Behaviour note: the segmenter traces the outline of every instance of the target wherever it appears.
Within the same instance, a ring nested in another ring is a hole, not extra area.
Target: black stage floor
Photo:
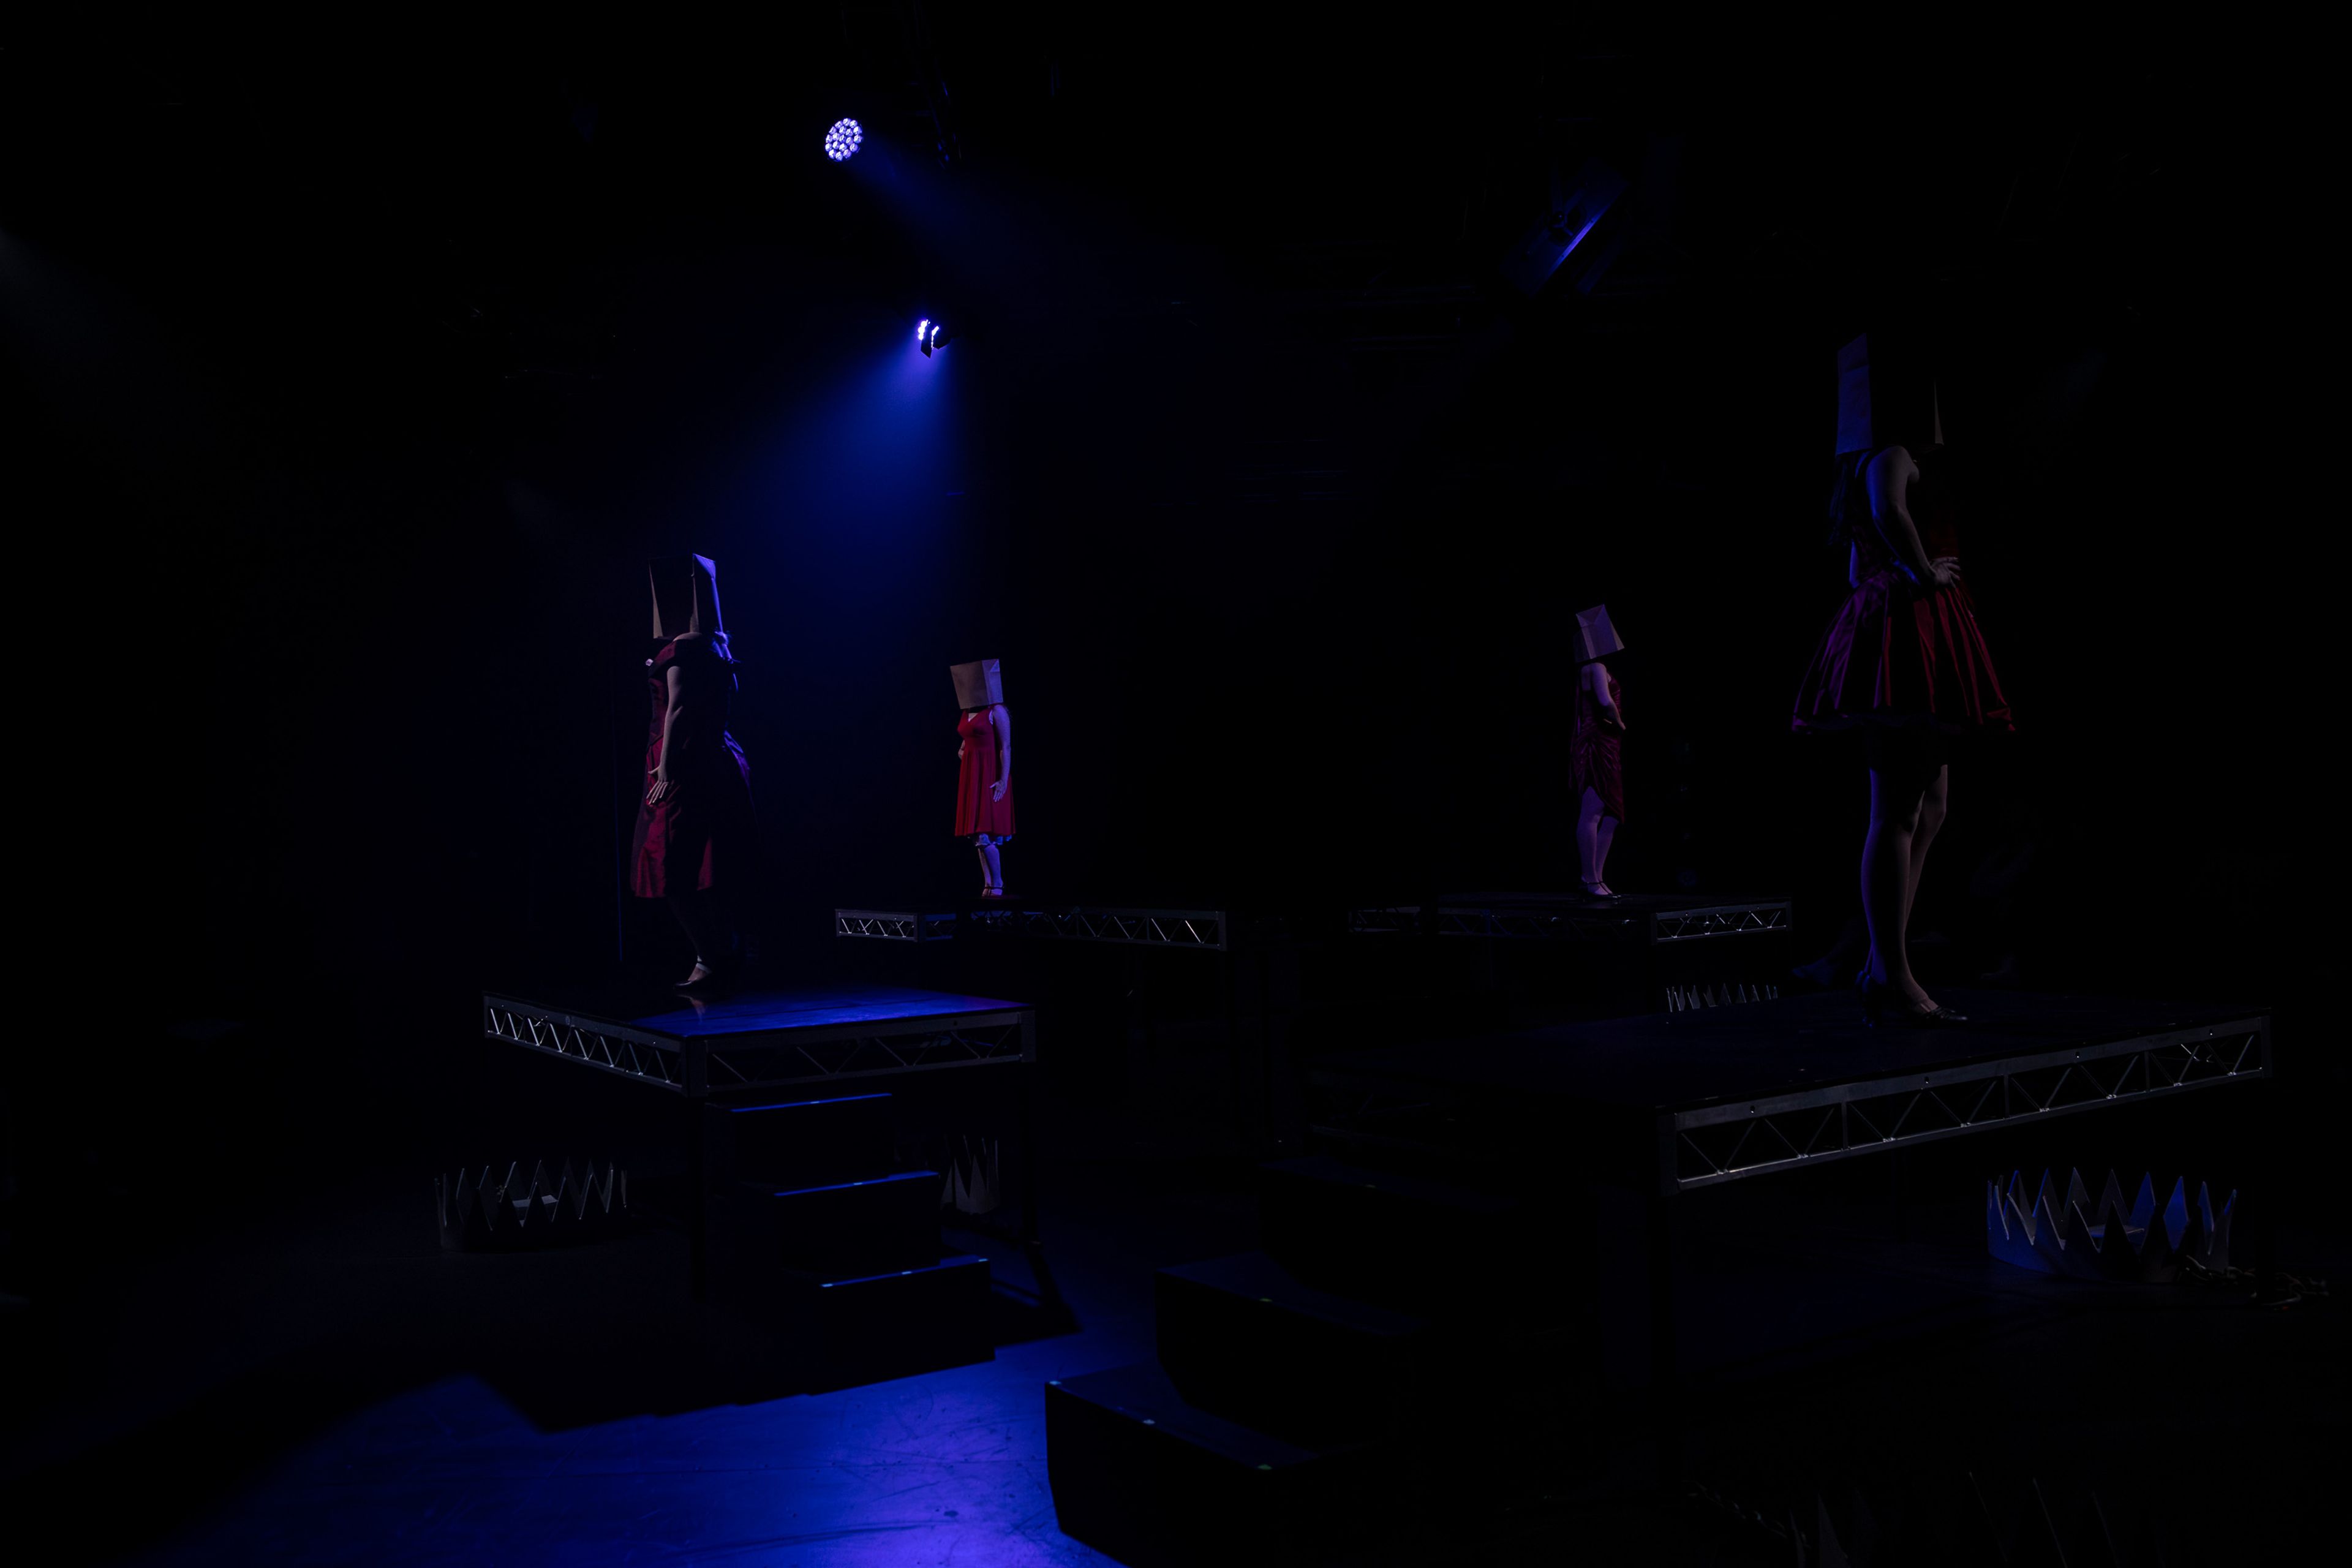
[[[1528,1030],[1519,1033],[1340,1052],[1318,1060],[1309,1079],[1322,1089],[1318,1132],[1371,1142],[1423,1140],[1434,1121],[1475,1127],[1486,1118],[1460,1116],[1463,1106],[1518,1107],[1582,1133],[1597,1164],[1668,1192],[1971,1131],[2018,1119],[2269,1076],[2269,1020],[2263,1008],[1954,990],[1941,999],[1971,1021],[1958,1028],[1867,1028],[1852,996],[1833,994]]]

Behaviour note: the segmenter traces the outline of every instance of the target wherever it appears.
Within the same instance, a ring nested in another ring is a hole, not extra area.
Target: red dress
[[[641,793],[633,844],[631,889],[637,897],[661,898],[675,890],[706,890],[743,879],[755,851],[756,828],[747,761],[726,726],[736,679],[732,663],[719,656],[706,637],[674,639],[664,646],[650,665],[651,717],[643,789],[650,790],[655,769],[662,763],[663,728],[668,704],[667,674],[673,667],[680,671],[685,709],[667,770],[672,787],[658,805],[647,806]]]
[[[1004,838],[1014,833],[1013,797],[1009,784],[1001,800],[991,799],[992,788],[998,777],[999,749],[992,709],[962,713],[956,730],[964,742],[961,762],[954,832],[959,837],[983,834]]]
[[[1801,680],[1791,724],[1800,732],[1830,731],[1870,725],[1932,727],[1944,732],[2013,729],[2011,712],[1974,615],[1972,599],[1964,581],[1942,589],[1920,592],[1893,562],[1872,521],[1862,475],[1874,453],[1857,453],[1848,471],[1845,502],[1858,581],[1827,628]],[[1930,561],[1958,555],[1952,510],[1925,471],[1906,500]]]
[[[1622,729],[1604,722],[1599,706],[1589,687],[1580,682],[1576,691],[1574,726],[1570,739],[1571,799],[1580,805],[1585,788],[1591,788],[1601,802],[1605,815],[1624,821],[1622,761]],[[1622,692],[1613,673],[1605,675],[1611,702],[1622,717]]]

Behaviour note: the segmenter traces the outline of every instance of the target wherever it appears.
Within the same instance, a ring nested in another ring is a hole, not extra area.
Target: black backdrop
[[[740,719],[771,844],[758,923],[780,968],[821,963],[826,907],[951,896],[972,877],[948,829],[952,660],[1001,657],[1020,734],[1015,891],[1109,901],[1337,909],[1348,895],[1567,881],[1565,616],[1605,598],[1630,640],[1631,785],[1621,886],[1793,889],[1822,937],[1844,912],[1864,805],[1858,763],[1785,733],[1794,677],[1842,587],[1821,532],[1836,342],[1899,311],[1943,342],[1948,427],[1971,491],[1967,566],[2021,724],[2015,745],[1965,761],[1923,922],[1983,926],[1968,871],[2021,835],[2036,847],[2021,929],[2039,984],[2261,994],[2297,972],[2273,914],[2306,878],[2306,658],[2275,531],[2297,479],[2264,468],[2281,436],[2271,331],[2297,290],[2278,270],[2294,144],[2241,106],[2252,77],[2216,43],[1955,35],[1899,50],[1785,38],[1638,47],[1496,17],[1404,38],[1311,18],[1286,37],[1201,15],[1134,37],[1044,12],[1010,24],[939,7],[929,20],[962,158],[943,168],[887,15],[852,7],[761,38],[595,34],[305,41],[205,34],[10,48],[5,291],[30,831],[61,954],[157,1018],[253,1014],[292,993],[439,1005],[495,972],[668,941],[657,912],[615,909],[615,824],[642,731],[643,558],[686,547],[714,556],[747,683]],[[1632,175],[1625,252],[1595,297],[1522,306],[1495,288],[1492,260],[1587,154]],[[815,150],[842,105],[866,117],[868,149],[837,168]],[[930,362],[911,352],[919,315],[963,334]]]

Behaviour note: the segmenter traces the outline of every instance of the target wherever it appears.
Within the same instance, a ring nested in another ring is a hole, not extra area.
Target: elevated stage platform
[[[953,913],[928,914],[908,910],[835,909],[835,933],[837,937],[914,942],[993,936],[1008,936],[1221,952],[1230,945],[1226,911],[1051,904],[1010,900],[966,907]]]
[[[834,912],[834,931],[836,937],[917,943],[951,940],[957,930],[957,916],[952,912],[927,914],[913,910],[887,910],[835,909]]]
[[[682,1131],[689,1173],[680,1208],[690,1236],[696,1295],[710,1293],[714,1194],[730,1193],[748,1181],[786,1184],[765,1197],[822,1206],[885,1193],[910,1205],[896,1228],[916,1251],[936,1243],[940,1170],[892,1171],[898,1107],[949,1069],[1023,1068],[1035,1060],[1035,1011],[1024,1004],[986,996],[875,985],[840,984],[784,991],[753,991],[704,1002],[666,993],[488,992],[482,998],[486,1037],[656,1089],[685,1111]],[[1017,1234],[1041,1279],[1051,1280],[1036,1253],[1035,1168],[1027,1074],[1013,1079],[1020,1221]],[[868,1278],[843,1268],[816,1287],[821,1302],[836,1288],[903,1279],[919,1283],[937,1269],[936,1248],[920,1268],[893,1267]],[[822,1214],[750,1228],[767,1253],[823,1230]],[[807,1160],[844,1137],[872,1145],[860,1158],[817,1170]],[[856,1238],[896,1232],[855,1214],[830,1222]],[[774,1122],[781,1131],[754,1139],[746,1127]],[[853,1323],[835,1324],[836,1338],[849,1334]],[[994,1230],[969,1215],[962,1224]]]
[[[1307,1069],[1312,1148],[1368,1166],[1466,1174],[1477,1191],[1538,1191],[1580,1182],[1632,1192],[1644,1207],[1650,1384],[1663,1478],[1676,1486],[1685,1405],[1676,1351],[1676,1214],[1696,1194],[1798,1169],[2016,1125],[2265,1080],[2273,1075],[2270,1019],[2263,1008],[1945,990],[1938,998],[1973,1021],[1963,1029],[1867,1028],[1851,994],[1824,994],[1738,1006],[1612,1019],[1472,1038],[1339,1052]]]
[[[1360,935],[1415,934],[1528,941],[1640,941],[1664,943],[1788,931],[1792,926],[1792,903],[1785,897],[1728,897],[1718,894],[1628,894],[1607,903],[1570,893],[1503,893],[1444,894],[1435,903],[1359,906],[1349,910],[1348,930]]]
[[[695,1098],[824,1079],[841,1079],[1034,1060],[1034,1012],[1025,1005],[994,998],[882,986],[838,985],[801,990],[746,993],[718,1001],[689,1001],[673,993],[652,995],[486,993],[483,999],[486,1036]]]
[[[1579,893],[1473,892],[1444,895],[1431,903],[1357,905],[1348,910],[1346,930],[1368,953],[1389,946],[1431,985],[1517,997],[1530,1007],[1570,997],[1592,1016],[1702,1009],[1775,999],[1790,975],[1793,902],[1784,896],[1705,894],[1632,894],[1600,901]]]
[[[2270,1018],[2260,1009],[1954,990],[1940,998],[1973,1021],[1958,1029],[1866,1028],[1851,995],[1828,994],[1691,1013],[1652,1015],[1491,1037],[1339,1053],[1318,1060],[1307,1073],[1314,1136],[1333,1148],[1391,1148],[1464,1160],[1536,1138],[1551,1158],[1571,1152],[1590,1175],[1663,1195],[1980,1131],[2032,1117],[2097,1110],[2118,1103],[2270,1077]]]

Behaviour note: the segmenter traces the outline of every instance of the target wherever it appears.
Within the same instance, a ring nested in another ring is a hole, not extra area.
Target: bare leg
[[[991,874],[991,847],[979,837],[975,837],[973,843],[981,874],[983,891],[995,885]]]
[[[982,862],[984,881],[987,886],[1001,892],[1003,889],[999,846],[992,842],[982,847],[980,852]]]
[[[1588,785],[1582,794],[1575,832],[1580,865],[1580,877],[1587,890],[1594,890],[1602,879],[1601,861],[1604,851],[1600,830],[1604,810],[1596,791]]]
[[[697,962],[686,983],[694,984],[709,977],[719,964],[734,955],[732,935],[714,896],[707,891],[672,891],[667,899],[683,930],[696,947]]]
[[[1934,1006],[1911,973],[1906,945],[1915,840],[1919,826],[1925,789],[1899,772],[1871,769],[1871,821],[1863,853],[1861,888],[1865,919],[1871,940],[1871,977],[1895,989],[1897,996],[1913,1008],[1928,1009]]]
[[[1913,834],[1904,910],[1904,923],[1906,934],[1913,906],[1929,847],[1948,814],[1948,765],[1940,766],[1923,789],[1917,826]]]
[[[1605,864],[1614,835],[1619,826],[1619,819],[1604,813],[1596,824],[1594,866],[1595,877],[1601,884],[1596,890],[1605,893],[1614,893],[1605,884]]]

